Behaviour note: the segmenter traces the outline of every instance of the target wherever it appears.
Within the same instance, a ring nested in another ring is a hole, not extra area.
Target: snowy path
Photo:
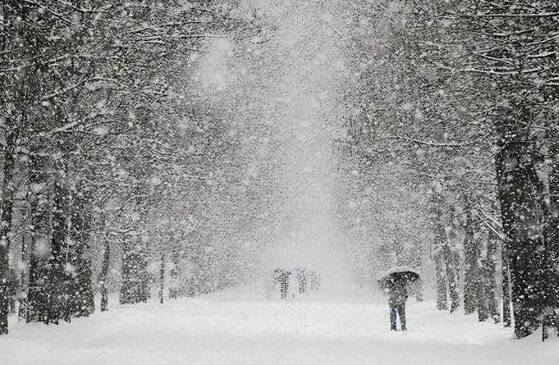
[[[221,294],[202,299],[186,299],[163,305],[153,304],[117,307],[110,312],[58,326],[13,325],[11,335],[0,338],[0,365],[36,364],[47,365],[87,365],[230,364],[303,364],[395,364],[420,365],[425,364],[522,365],[559,364],[559,341],[542,345],[536,338],[520,341],[512,340],[508,331],[491,324],[480,324],[461,315],[452,316],[434,311],[432,303],[410,304],[409,309],[410,332],[388,332],[386,307],[379,303],[373,304],[362,299],[347,301],[294,301],[287,303],[250,298],[250,296]]]

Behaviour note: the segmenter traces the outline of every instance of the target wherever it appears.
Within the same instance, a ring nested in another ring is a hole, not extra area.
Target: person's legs
[[[391,330],[397,331],[396,322],[397,311],[395,306],[394,305],[390,305],[390,322]]]
[[[405,307],[405,303],[404,303],[397,306],[399,319],[400,319],[401,328],[403,331],[407,330],[406,324]]]

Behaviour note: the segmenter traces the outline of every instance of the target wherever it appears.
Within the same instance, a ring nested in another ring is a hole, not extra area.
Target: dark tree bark
[[[18,319],[25,319],[28,305],[27,298],[29,283],[28,267],[22,267],[19,274],[21,285],[18,295],[19,308],[18,309]],[[25,233],[22,235],[21,258],[21,262],[25,263],[29,263],[30,259],[30,250],[31,248],[30,241]]]
[[[69,279],[67,270],[68,256],[68,239],[67,223],[68,201],[68,190],[63,181],[63,170],[59,163],[58,168],[59,175],[54,182],[53,193],[52,228],[51,248],[49,262],[49,273],[47,286],[48,290],[49,305],[48,312],[48,323],[53,323],[58,324],[59,320],[63,319],[67,321],[71,319],[70,307],[67,295],[69,287]]]
[[[436,282],[437,304],[437,309],[445,311],[448,310],[447,287],[446,275],[445,264],[440,251],[435,255],[435,259],[436,269],[435,267],[436,275]]]
[[[488,303],[489,301],[487,289],[487,284],[488,278],[485,271],[483,267],[479,267],[477,271],[477,285],[475,289],[476,304],[478,315],[478,321],[482,322],[486,321],[490,316],[489,312]]]
[[[478,243],[474,238],[474,224],[470,205],[468,201],[466,205],[465,230],[464,244],[465,258],[465,269],[464,302],[464,308],[465,314],[471,314],[475,312],[478,307],[477,289],[479,288],[480,284],[478,279],[479,275],[478,263],[479,257],[479,250]]]
[[[539,203],[537,188],[534,183],[532,178],[535,174],[532,151],[533,143],[530,133],[531,118],[529,110],[525,106],[515,105],[512,110],[505,111],[510,119],[506,118],[497,124],[497,128],[500,134],[499,151],[496,156],[496,165],[502,221],[504,230],[512,285],[511,289],[516,338],[521,338],[533,333],[539,326],[545,300],[545,269],[544,245],[541,228],[541,207]]]
[[[441,207],[441,198],[439,194],[434,194],[432,198],[432,221],[434,233],[434,243],[433,241],[434,250],[433,257],[435,261],[436,286],[437,296],[437,309],[442,310],[448,310],[448,294],[449,288],[447,255],[445,254],[444,247],[446,243],[446,232],[443,221],[443,215]]]
[[[2,198],[0,218],[0,334],[8,334],[8,319],[11,295],[9,286],[10,280],[9,274],[10,272],[9,261],[10,237],[12,229],[12,221],[15,191],[15,186],[13,181],[15,168],[16,159],[15,155],[18,137],[18,131],[13,122],[7,123],[8,130],[5,136],[5,147],[3,155],[4,160],[2,190],[3,194]]]
[[[439,262],[436,263],[437,269],[437,308],[442,309],[448,307],[446,295],[447,290],[450,301],[450,312],[454,312],[460,306],[459,281],[458,275],[459,259],[458,253],[454,251],[451,245],[451,239],[454,238],[454,225],[452,221],[454,217],[454,211],[451,206],[450,213],[445,214],[443,197],[437,193],[432,196],[432,214],[434,234],[435,238],[434,245],[436,253],[435,259]],[[445,297],[443,300],[443,282],[444,286]]]
[[[556,123],[548,123],[547,126],[546,138],[548,142],[548,146],[544,145],[548,150],[547,154],[543,154],[542,165],[549,170],[547,181],[542,181],[541,197],[544,208],[544,232],[545,248],[544,255],[546,260],[545,264],[546,270],[546,280],[545,284],[546,292],[546,301],[544,309],[542,324],[542,339],[546,339],[549,335],[548,331],[548,327],[553,325],[556,329],[559,336],[559,318],[557,318],[557,311],[559,311],[559,125]]]
[[[481,323],[491,317],[498,321],[500,316],[497,312],[497,304],[495,296],[496,287],[495,276],[495,253],[496,249],[495,242],[489,234],[486,238],[485,256],[480,256],[480,261],[481,265],[479,269],[479,283],[477,292],[478,300],[478,318]]]
[[[71,311],[73,315],[77,317],[88,316],[94,312],[94,300],[90,254],[90,244],[91,216],[90,198],[87,192],[79,191],[73,196],[72,203],[71,229],[72,245],[70,255],[70,261],[74,269],[70,287],[72,288],[68,293],[72,307]]]
[[[48,259],[50,252],[50,191],[48,173],[46,172],[48,166],[47,159],[37,154],[31,158],[31,162],[29,166],[29,179],[31,187],[30,194],[30,210],[32,234],[29,261],[28,279],[29,283],[27,294],[27,309],[26,318],[27,322],[39,321],[48,323],[48,290],[47,286],[49,271]]]
[[[504,327],[511,327],[512,323],[511,306],[512,304],[511,297],[510,273],[508,259],[508,255],[505,243],[503,243],[502,256],[502,290],[503,294],[502,303],[503,319],[503,323]]]
[[[451,313],[455,311],[459,308],[460,304],[460,296],[459,291],[457,270],[459,262],[458,258],[456,253],[452,251],[448,242],[445,242],[444,246],[442,247],[444,260],[446,264],[446,273],[448,284],[448,288],[450,296],[450,311]]]
[[[484,296],[487,298],[487,308],[488,314],[493,320],[496,323],[500,322],[500,311],[498,306],[497,295],[496,269],[497,265],[497,245],[498,239],[493,232],[489,231],[488,234],[487,251],[487,255],[482,262],[482,267],[485,280],[484,290],[485,292]]]
[[[559,309],[559,125],[556,124],[550,132],[549,137],[552,142],[550,148],[550,159],[551,163],[549,181],[549,207],[545,234],[546,240],[546,255],[550,269],[548,284],[549,288],[550,306]]]
[[[107,284],[109,267],[110,267],[110,253],[111,255],[110,247],[110,243],[108,237],[108,235],[105,231],[104,238],[104,249],[102,265],[98,281],[99,281],[101,298],[100,307],[101,312],[108,311],[109,307],[108,296],[108,288]]]
[[[165,254],[163,253],[161,254],[160,271],[160,290],[159,292],[160,304],[164,304],[164,291],[165,271]]]

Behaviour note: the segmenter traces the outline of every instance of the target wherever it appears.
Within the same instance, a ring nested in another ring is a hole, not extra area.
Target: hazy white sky
[[[338,100],[338,90],[346,75],[343,33],[344,23],[330,13],[337,8],[337,2],[306,1],[296,0],[278,1],[246,0],[242,8],[246,15],[255,12],[273,27],[261,35],[269,37],[253,55],[233,55],[231,40],[213,39],[208,42],[208,50],[199,69],[198,80],[209,95],[234,104],[245,103],[250,105],[243,111],[252,115],[234,115],[234,119],[248,119],[250,123],[255,123],[254,119],[260,119],[273,126],[273,138],[276,147],[268,158],[279,162],[273,174],[278,181],[277,200],[280,212],[266,261],[269,266],[314,266],[338,282],[352,267],[341,248],[345,246],[344,237],[339,234],[335,217],[334,187],[336,183],[336,162],[332,148],[332,141],[337,131],[342,108]],[[250,167],[254,173],[255,165],[265,165],[268,161],[257,161]],[[245,81],[252,77],[256,79],[255,83]]]

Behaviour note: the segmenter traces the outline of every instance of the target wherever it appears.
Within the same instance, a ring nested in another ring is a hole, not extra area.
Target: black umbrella
[[[390,284],[397,283],[401,283],[405,284],[412,283],[419,279],[420,275],[414,269],[404,266],[399,266],[390,269],[384,272],[379,276],[378,283],[381,288],[386,288],[390,286]]]

